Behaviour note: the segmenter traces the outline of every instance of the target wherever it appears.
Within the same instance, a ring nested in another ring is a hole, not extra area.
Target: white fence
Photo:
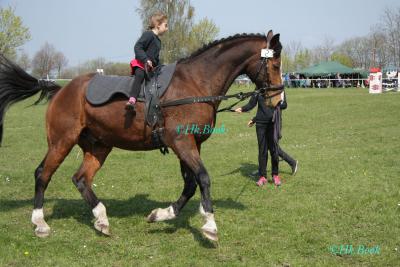
[[[368,78],[362,79],[326,79],[322,78],[320,79],[292,79],[284,81],[285,87],[298,88],[338,88],[357,87],[366,88],[369,86],[369,82]],[[398,89],[399,84],[397,79],[382,78],[383,88],[394,88]]]

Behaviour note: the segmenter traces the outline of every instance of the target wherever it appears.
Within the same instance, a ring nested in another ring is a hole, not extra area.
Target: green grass
[[[203,222],[198,212],[199,191],[176,220],[148,225],[144,218],[153,208],[165,207],[180,196],[183,184],[176,155],[162,156],[158,151],[144,152],[132,152],[114,149],[95,179],[95,191],[107,208],[112,232],[110,239],[95,233],[91,211],[69,179],[81,163],[82,154],[76,146],[53,177],[45,196],[45,216],[52,230],[51,236],[45,239],[35,238],[30,220],[34,186],[33,172],[42,159],[47,149],[44,127],[45,105],[28,107],[35,99],[16,104],[6,114],[4,143],[0,150],[0,266],[271,266],[400,266],[400,182],[399,178],[400,126],[399,118],[400,104],[400,93],[369,95],[366,89],[287,89],[289,107],[283,114],[283,138],[280,145],[300,162],[298,175],[290,176],[290,167],[283,162],[280,166],[284,186],[276,190],[271,184],[262,189],[255,187],[255,178],[249,175],[257,169],[257,147],[255,129],[245,127],[252,114],[240,114],[224,113],[217,116],[217,127],[224,123],[226,134],[215,134],[202,146],[202,157],[212,180],[212,191],[220,240],[218,244],[211,243],[203,238],[199,230]],[[356,249],[360,245],[381,247],[378,255],[360,255],[355,251],[350,255],[333,255],[329,249],[332,245],[348,245]],[[230,92],[237,92],[246,88],[233,88]]]

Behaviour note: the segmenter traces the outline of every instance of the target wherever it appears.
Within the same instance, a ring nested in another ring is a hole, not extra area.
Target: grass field
[[[198,213],[199,191],[174,221],[149,224],[144,219],[153,208],[166,207],[180,195],[183,185],[178,162],[174,153],[163,157],[158,151],[146,152],[132,152],[115,149],[95,178],[95,191],[107,208],[112,234],[109,238],[96,234],[91,211],[72,183],[70,178],[82,162],[82,154],[76,146],[53,177],[45,196],[45,217],[52,230],[51,236],[45,239],[36,238],[30,220],[33,202],[34,179],[33,172],[42,159],[47,149],[44,127],[45,105],[28,107],[36,98],[14,105],[6,114],[4,143],[0,150],[0,266],[319,266],[400,266],[400,93],[369,95],[366,89],[287,89],[288,108],[283,114],[283,136],[281,147],[300,161],[297,176],[291,176],[289,166],[281,162],[282,187],[277,189],[270,184],[262,189],[255,186],[255,178],[250,174],[257,169],[257,149],[255,129],[245,127],[252,114],[219,113],[216,127],[223,125],[228,132],[212,136],[202,147],[202,157],[212,180],[212,192],[220,241],[216,245],[204,239],[199,231],[204,221]],[[363,253],[360,246],[376,249]],[[236,92],[245,88],[232,88],[230,92]]]

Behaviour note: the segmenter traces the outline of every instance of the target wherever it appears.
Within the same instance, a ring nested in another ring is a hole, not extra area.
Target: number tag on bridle
[[[261,57],[264,58],[272,58],[273,56],[274,51],[271,49],[261,49]]]

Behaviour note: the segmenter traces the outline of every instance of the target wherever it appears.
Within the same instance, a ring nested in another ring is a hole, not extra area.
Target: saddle
[[[120,94],[124,95],[128,98],[130,97],[130,93],[135,77],[136,76],[126,76],[104,75],[96,74],[89,83],[86,93],[86,98],[89,103],[95,106],[100,106],[108,103],[116,95]],[[145,102],[146,98],[149,94],[151,88],[156,82],[156,89],[158,97],[161,97],[165,92],[169,85],[176,67],[176,63],[160,66],[155,69],[154,74],[149,81],[144,81],[141,88],[138,98],[138,101]]]
[[[176,62],[172,64],[159,66],[154,71],[149,80],[145,80],[142,85],[137,101],[145,103],[145,115],[146,123],[152,128],[152,140],[155,146],[159,148],[163,154],[168,153],[166,146],[162,143],[162,138],[164,122],[161,109],[160,98],[166,91],[170,83],[176,67]],[[89,83],[86,93],[86,98],[89,103],[95,106],[105,105],[117,95],[124,95],[128,98],[130,97],[130,93],[134,80],[135,76],[120,76],[102,75],[96,74]]]

